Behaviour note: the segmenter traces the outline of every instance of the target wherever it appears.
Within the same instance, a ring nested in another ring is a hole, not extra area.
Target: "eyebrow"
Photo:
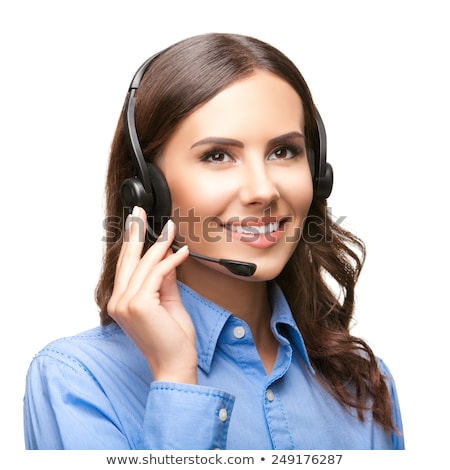
[[[267,142],[269,147],[283,142],[289,141],[300,138],[303,139],[305,138],[303,134],[297,131],[293,131],[276,137],[271,139]]]
[[[220,137],[208,137],[198,141],[191,146],[191,149],[197,147],[197,146],[214,144],[217,145],[231,146],[243,148],[244,144],[241,142],[237,140],[228,138]]]
[[[244,143],[238,140],[229,138],[221,137],[207,137],[194,143],[191,147],[191,149],[202,145],[212,145],[210,144],[218,145],[231,146],[235,147],[244,148]],[[304,139],[304,136],[301,132],[293,131],[273,138],[268,141],[268,147],[278,143],[288,140],[292,140],[296,138],[300,138]]]

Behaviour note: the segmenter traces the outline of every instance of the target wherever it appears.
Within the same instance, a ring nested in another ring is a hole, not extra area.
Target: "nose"
[[[243,170],[243,175],[240,192],[240,196],[241,202],[245,205],[259,205],[263,207],[267,207],[272,203],[280,198],[280,194],[270,171],[269,165],[264,162],[259,161],[259,162],[252,161],[245,164]]]

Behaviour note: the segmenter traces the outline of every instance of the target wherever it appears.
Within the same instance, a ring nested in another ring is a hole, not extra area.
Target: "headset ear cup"
[[[325,127],[321,116],[316,107],[317,144],[315,156],[318,159],[314,161],[314,197],[318,199],[327,199],[331,193],[333,186],[333,170],[330,164],[326,162],[327,156],[327,140]]]
[[[325,174],[321,176],[318,176],[314,190],[314,194],[315,198],[322,199],[327,199],[331,193],[333,186],[333,170],[331,165],[327,162],[325,169]]]
[[[160,231],[171,215],[171,197],[169,188],[166,180],[160,169],[155,165],[151,163],[147,163],[146,168],[151,184],[151,191],[146,191],[142,182],[139,178],[135,177],[124,180],[120,189],[120,193],[123,207],[131,211],[134,206],[140,206],[146,211],[148,222],[155,232]]]
[[[153,211],[154,199],[151,193],[146,192],[141,181],[137,178],[129,178],[124,180],[121,186],[120,191],[121,198],[123,207],[131,210],[135,206],[140,206],[145,210],[147,214],[151,214]]]
[[[156,224],[161,226],[165,224],[171,215],[171,197],[170,190],[164,175],[158,166],[149,162],[147,164],[147,171],[151,182],[152,190],[152,209],[151,213],[147,212],[147,214],[152,216]]]

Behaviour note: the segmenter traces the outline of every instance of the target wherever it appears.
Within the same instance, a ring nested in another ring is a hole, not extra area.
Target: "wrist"
[[[154,381],[163,382],[181,383],[183,384],[198,385],[198,379],[197,366],[193,367],[186,367],[177,369],[167,370],[161,370],[153,374]]]

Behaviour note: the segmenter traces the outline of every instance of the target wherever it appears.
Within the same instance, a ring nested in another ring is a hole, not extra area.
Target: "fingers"
[[[151,273],[142,280],[141,289],[143,293],[148,293],[150,297],[153,293],[158,293],[159,297],[163,296],[166,301],[170,297],[179,299],[178,290],[175,283],[176,278],[175,273],[176,268],[188,257],[188,247],[184,246],[175,253],[172,253],[160,261],[156,264],[152,265]],[[173,282],[163,284],[165,280],[169,280]]]
[[[116,267],[116,273],[114,287],[115,292],[123,292],[126,288],[130,278],[141,258],[145,240],[145,236],[146,212],[141,208],[136,206],[131,214],[127,218],[125,224],[125,232],[121,249]]]
[[[167,265],[166,256],[175,237],[175,227],[173,222],[169,220],[164,227],[162,232],[156,241],[140,260],[136,263],[134,256],[139,249],[135,246],[130,252],[130,264],[133,265],[134,269],[128,281],[128,288],[132,293],[137,291],[141,287],[145,280],[156,268],[159,264],[164,261],[163,265]],[[130,240],[130,244],[138,244],[139,242],[132,238],[135,235],[131,235]],[[127,261],[127,255],[125,252],[124,259],[125,264]]]
[[[138,293],[144,291],[144,297],[158,297],[160,289],[169,293],[174,292],[170,285],[176,286],[175,270],[188,256],[187,246],[172,254],[170,247],[175,237],[175,227],[172,221],[168,221],[157,240],[141,258],[145,237],[146,212],[137,206],[127,220],[125,237],[118,260],[113,294],[108,305],[109,314],[114,317],[116,310],[127,310],[130,301],[139,297]],[[166,278],[169,282],[165,282],[165,288],[161,289]]]

